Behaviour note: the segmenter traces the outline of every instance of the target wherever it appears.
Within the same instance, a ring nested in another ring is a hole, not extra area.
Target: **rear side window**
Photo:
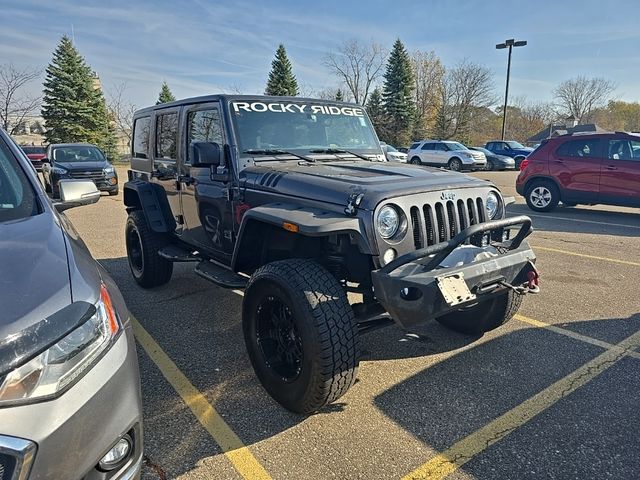
[[[417,143],[413,143],[410,147],[410,150],[413,150],[418,148],[420,144],[420,142],[415,142]]]
[[[608,143],[608,158],[616,160],[640,160],[640,141],[620,140],[610,140]]]
[[[597,139],[580,139],[578,140],[573,140],[565,142],[557,149],[556,153],[558,156],[575,157],[584,157],[591,158],[599,156],[599,147],[600,141]]]
[[[434,150],[434,144],[432,143],[426,143],[422,146],[421,150]]]
[[[176,159],[177,155],[177,144],[178,122],[178,116],[176,112],[158,115],[156,122],[156,147],[155,158],[172,159]]]
[[[192,152],[191,151],[191,145],[196,142],[216,143],[221,146],[223,145],[223,133],[219,110],[214,108],[203,110],[193,111],[188,114],[188,155],[187,162],[191,163]]]
[[[35,193],[23,170],[5,144],[0,139],[0,223],[19,219],[36,215],[39,211]]]
[[[133,135],[132,156],[135,158],[140,158],[144,159],[148,158],[150,131],[150,117],[143,117],[135,120],[133,131]]]

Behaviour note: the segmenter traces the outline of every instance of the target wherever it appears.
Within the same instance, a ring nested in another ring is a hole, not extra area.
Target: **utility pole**
[[[527,45],[527,41],[516,41],[513,39],[509,39],[502,43],[496,45],[496,49],[502,49],[509,48],[508,55],[507,74],[506,81],[505,96],[503,112],[503,118],[501,134],[501,140],[505,139],[506,122],[507,112],[508,98],[509,88],[510,72],[512,52],[512,47],[519,47]]]

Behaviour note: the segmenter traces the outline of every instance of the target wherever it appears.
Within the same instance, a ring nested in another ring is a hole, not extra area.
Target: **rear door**
[[[204,142],[217,143],[221,148],[226,144],[220,106],[218,101],[186,107],[184,112],[185,148],[184,160],[180,168],[180,186],[183,214],[186,226],[183,236],[187,242],[204,247],[221,261],[229,260],[233,250],[233,222],[231,206],[229,199],[229,183],[216,180],[214,175],[216,167],[195,167],[191,165],[192,153],[191,145],[195,142]]]
[[[603,140],[599,138],[578,138],[562,143],[550,157],[549,162],[550,175],[555,178],[562,188],[562,198],[571,201],[579,203],[586,203],[597,202],[599,191],[601,166],[603,159]]]
[[[606,148],[607,155],[602,163],[600,185],[600,200],[604,203],[611,203],[629,206],[640,206],[640,140],[608,138]]]

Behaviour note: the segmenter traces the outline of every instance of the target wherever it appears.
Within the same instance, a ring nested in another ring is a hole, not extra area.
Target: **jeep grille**
[[[481,197],[464,199],[451,200],[418,206],[410,206],[410,218],[413,235],[414,246],[417,249],[432,245],[449,240],[461,231],[470,226],[486,220],[484,202]]]

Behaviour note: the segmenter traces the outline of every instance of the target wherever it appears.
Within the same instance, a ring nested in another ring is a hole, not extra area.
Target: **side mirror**
[[[68,209],[80,206],[96,203],[100,197],[100,193],[92,181],[80,180],[59,180],[60,201],[54,202],[54,205],[57,211],[61,212]]]
[[[220,165],[221,161],[221,149],[220,145],[214,142],[194,142],[191,146],[191,165],[195,167],[207,167]]]

